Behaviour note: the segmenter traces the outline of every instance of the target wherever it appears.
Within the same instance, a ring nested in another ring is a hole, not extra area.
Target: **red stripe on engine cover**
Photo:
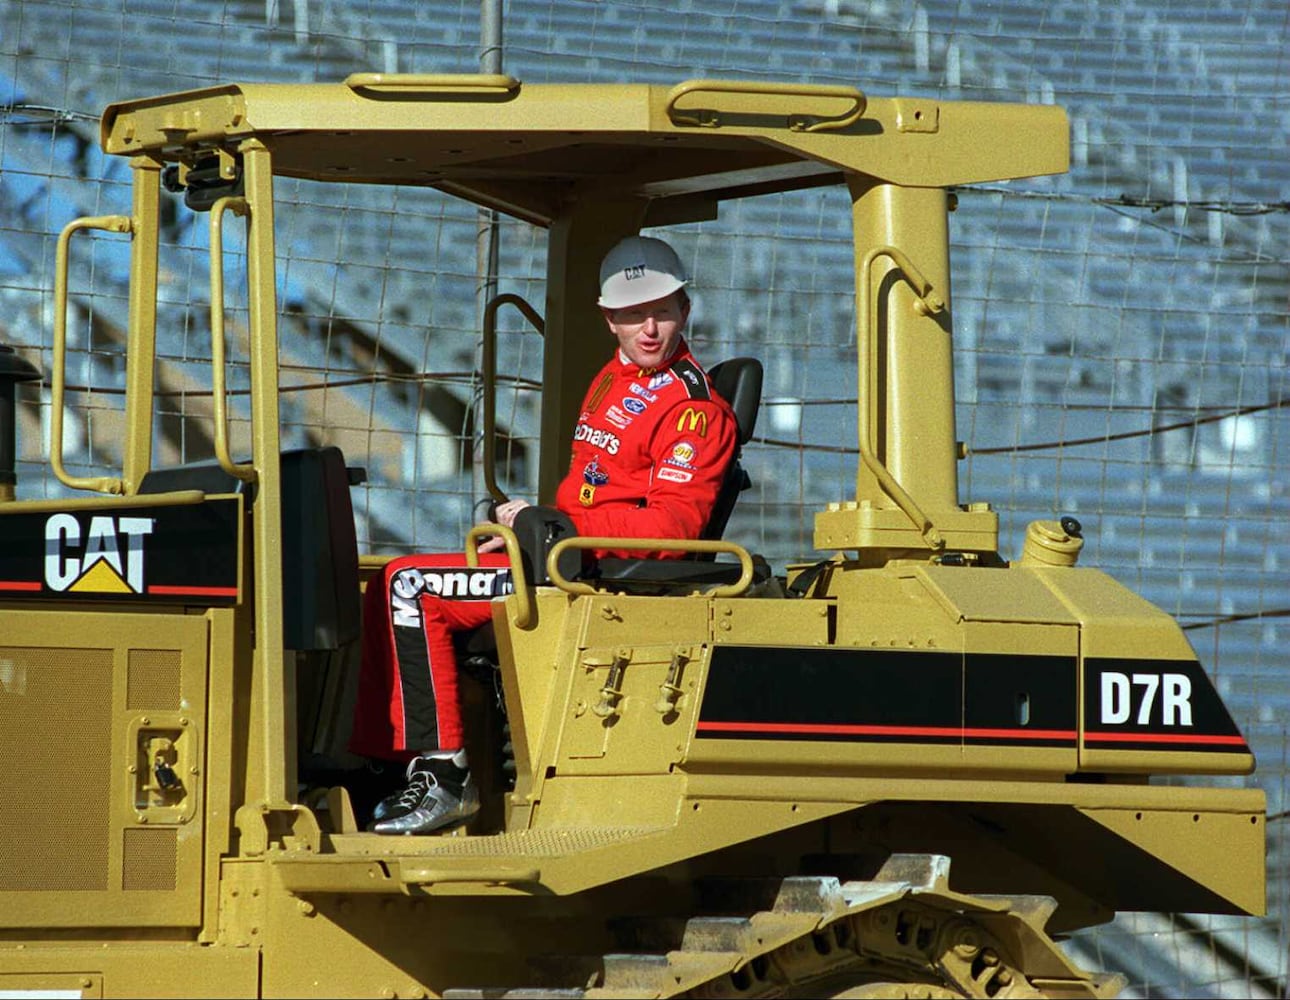
[[[1067,740],[1073,743],[1076,737],[1074,730],[1026,730],[1018,729],[880,725],[783,723],[754,722],[702,721],[697,724],[696,731],[725,732],[824,735],[920,736],[986,738],[1022,740]]]

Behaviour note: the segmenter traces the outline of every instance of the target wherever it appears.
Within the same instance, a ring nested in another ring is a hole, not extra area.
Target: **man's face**
[[[602,309],[610,329],[617,339],[623,355],[640,368],[655,368],[671,357],[678,345],[689,314],[689,301],[675,292],[665,297],[637,305],[616,309]]]

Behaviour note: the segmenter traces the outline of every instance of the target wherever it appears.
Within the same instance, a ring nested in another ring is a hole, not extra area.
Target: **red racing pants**
[[[349,749],[356,754],[404,762],[417,754],[435,749],[456,750],[464,745],[456,659],[452,637],[455,632],[482,626],[491,619],[491,600],[511,592],[513,585],[505,554],[480,554],[478,567],[470,568],[461,553],[415,555],[393,559],[367,584],[363,607],[362,659]]]

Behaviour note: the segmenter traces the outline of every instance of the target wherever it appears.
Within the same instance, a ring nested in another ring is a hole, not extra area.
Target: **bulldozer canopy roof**
[[[672,205],[672,221],[710,217],[716,202],[729,198],[843,182],[851,176],[910,186],[944,186],[1064,171],[1068,160],[1068,124],[1061,108],[906,98],[870,99],[853,87],[735,81],[688,81],[671,88],[651,85],[523,84],[510,77],[363,74],[336,84],[235,84],[112,104],[102,116],[101,139],[106,152],[191,163],[198,157],[258,140],[271,150],[275,174],[329,181],[428,185],[539,224],[547,224],[578,196],[637,198]]]

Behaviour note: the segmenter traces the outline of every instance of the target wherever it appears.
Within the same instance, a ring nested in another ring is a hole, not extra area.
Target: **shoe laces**
[[[399,795],[396,806],[409,810],[416,808],[427,793],[430,788],[438,784],[434,775],[427,771],[415,771],[409,776],[408,784]]]

